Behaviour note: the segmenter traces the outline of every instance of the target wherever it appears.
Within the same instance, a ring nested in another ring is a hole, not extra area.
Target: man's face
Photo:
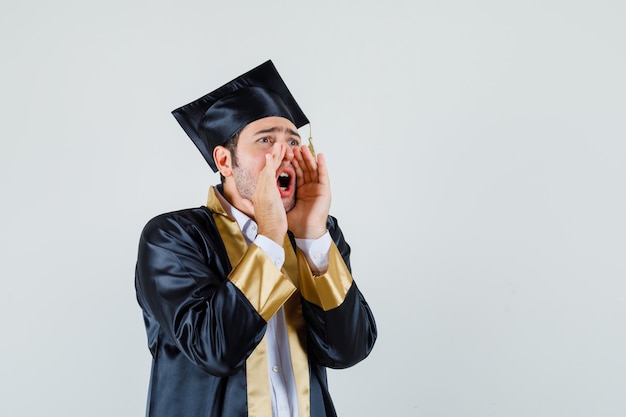
[[[272,152],[273,144],[280,143],[286,144],[291,148],[300,146],[300,137],[294,124],[287,119],[280,117],[267,117],[250,123],[240,132],[236,149],[236,156],[233,160],[233,178],[239,195],[245,199],[252,200],[259,174],[265,166],[265,155]],[[295,206],[296,188],[296,174],[291,162],[293,158],[293,153],[290,148],[286,153],[282,163],[276,173],[276,184],[286,211],[290,211]]]

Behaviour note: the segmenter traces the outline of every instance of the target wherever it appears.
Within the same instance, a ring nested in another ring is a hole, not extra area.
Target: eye
[[[289,145],[292,146],[299,146],[300,144],[299,140],[293,139],[289,141]]]
[[[271,141],[269,137],[262,137],[257,140],[257,142],[262,143],[270,143]]]

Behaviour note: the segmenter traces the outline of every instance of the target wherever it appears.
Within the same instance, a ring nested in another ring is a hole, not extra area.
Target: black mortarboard
[[[212,92],[171,112],[187,134],[192,140],[211,167],[215,173],[217,169],[212,153],[215,147],[225,143],[250,123],[261,118],[272,116],[279,116],[289,119],[298,129],[309,122],[277,71],[270,59],[264,63],[231,81]]]

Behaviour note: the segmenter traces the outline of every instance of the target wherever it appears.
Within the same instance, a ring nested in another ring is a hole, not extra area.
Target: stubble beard
[[[235,185],[240,196],[252,202],[256,186],[257,178],[247,169],[238,165],[233,164],[233,177],[235,181]],[[286,212],[290,211],[294,208],[296,199],[295,200],[295,193],[288,201],[282,200]]]
[[[249,170],[238,166],[233,165],[233,177],[235,181],[235,185],[240,196],[253,202],[253,197],[256,187],[256,179]]]

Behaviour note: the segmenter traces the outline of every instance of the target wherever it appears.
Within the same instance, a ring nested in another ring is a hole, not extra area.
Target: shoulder
[[[197,234],[213,233],[215,227],[211,213],[206,207],[198,207],[169,212],[158,215],[149,220],[144,227],[141,234],[141,239],[145,241],[156,242],[166,240],[186,238],[192,237]]]

